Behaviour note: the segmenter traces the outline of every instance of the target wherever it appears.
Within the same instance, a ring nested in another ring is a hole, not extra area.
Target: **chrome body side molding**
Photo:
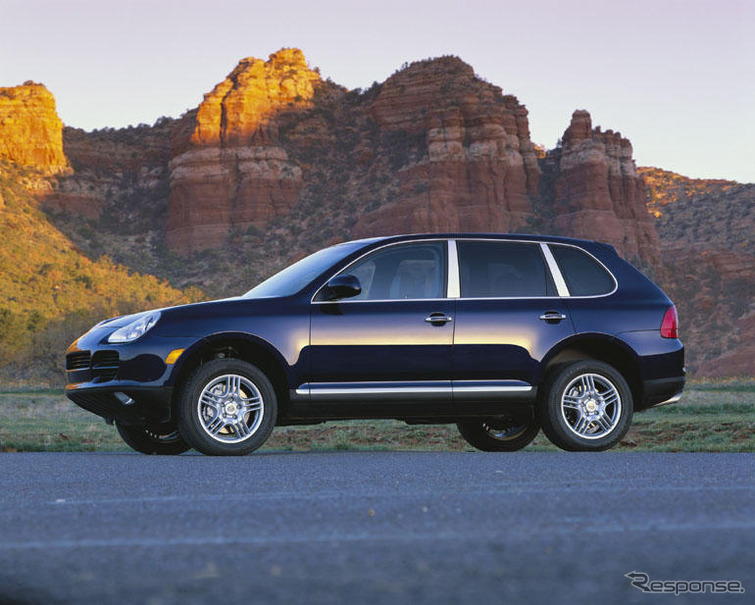
[[[368,401],[425,401],[429,400],[450,401],[454,395],[464,400],[504,400],[521,399],[528,402],[536,391],[533,386],[518,380],[439,380],[435,381],[401,382],[304,383],[290,393],[293,401]]]

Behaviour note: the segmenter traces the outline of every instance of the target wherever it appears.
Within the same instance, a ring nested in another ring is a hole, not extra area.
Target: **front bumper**
[[[159,387],[146,387],[127,382],[112,381],[112,384],[102,385],[83,383],[66,386],[66,396],[83,409],[100,416],[110,423],[116,420],[122,424],[140,425],[158,423],[168,423],[172,420],[171,405],[173,389],[167,386]]]
[[[188,339],[158,337],[147,335],[132,343],[122,344],[108,343],[106,339],[112,329],[92,330],[80,338],[68,349],[66,356],[67,383],[66,390],[67,397],[84,409],[100,416],[110,423],[116,420],[124,424],[145,424],[171,422],[172,380],[174,365],[165,362],[172,350],[188,348]]]

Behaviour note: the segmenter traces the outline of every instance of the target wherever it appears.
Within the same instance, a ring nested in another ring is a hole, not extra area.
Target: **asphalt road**
[[[0,454],[0,603],[269,604],[273,603],[394,604],[597,602],[616,603],[751,603],[755,588],[755,458],[754,454],[380,453],[263,453],[233,460],[192,455],[165,458],[128,454]],[[652,581],[732,580],[742,582],[746,594],[659,596],[634,588],[624,573],[645,572]]]

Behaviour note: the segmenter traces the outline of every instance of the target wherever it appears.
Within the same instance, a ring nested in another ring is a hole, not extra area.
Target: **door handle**
[[[539,319],[548,322],[559,322],[568,318],[565,314],[554,311],[547,311],[539,317]]]
[[[440,323],[444,324],[448,322],[452,322],[453,318],[448,316],[443,313],[437,312],[438,313],[433,313],[426,317],[424,321],[428,323],[434,324],[438,324]]]

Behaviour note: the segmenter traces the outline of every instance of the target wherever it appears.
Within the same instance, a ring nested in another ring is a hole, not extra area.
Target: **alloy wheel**
[[[224,374],[213,379],[204,387],[197,401],[197,410],[202,429],[214,440],[225,443],[238,443],[246,440],[254,434],[262,423],[265,411],[264,401],[259,389],[247,377],[236,374]]]

